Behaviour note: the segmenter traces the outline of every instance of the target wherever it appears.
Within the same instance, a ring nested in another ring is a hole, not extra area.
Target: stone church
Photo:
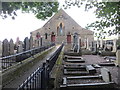
[[[81,40],[81,47],[86,47],[86,49],[88,45],[91,44],[91,43],[94,39],[94,32],[89,30],[87,30],[84,28],[83,28],[77,23],[62,9],[60,9],[45,25],[41,28],[32,32],[31,33],[32,38],[33,36],[33,41],[35,41],[34,44],[39,40],[43,39],[42,40],[42,42],[46,43],[51,42],[56,42],[54,43],[59,44],[63,42],[67,44],[72,44],[73,42],[74,36],[77,35]]]

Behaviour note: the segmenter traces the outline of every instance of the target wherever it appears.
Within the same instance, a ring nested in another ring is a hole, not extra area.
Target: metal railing
[[[0,62],[2,63],[2,71],[3,71],[9,68],[17,63],[22,61],[30,57],[34,57],[32,56],[43,51],[55,45],[53,42],[52,44],[51,44],[44,46],[43,46],[29,50],[19,53],[12,55],[0,58]]]
[[[50,72],[51,72],[54,65],[63,47],[63,43],[53,54],[49,59],[47,59],[45,63],[43,63],[42,67],[40,67],[33,73],[19,86],[17,90],[31,90],[36,89],[34,90],[40,89],[41,90],[45,90],[49,89],[49,84],[50,76],[49,78]]]

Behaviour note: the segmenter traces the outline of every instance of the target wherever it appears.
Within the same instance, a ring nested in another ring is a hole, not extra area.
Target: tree
[[[66,9],[71,7],[72,6],[78,5],[76,6],[81,7],[82,7],[84,3],[85,5],[85,11],[87,11],[92,8],[94,8],[92,7],[96,8],[95,12],[94,12],[96,16],[96,18],[100,19],[90,24],[88,24],[86,28],[94,27],[94,30],[100,31],[99,32],[98,34],[100,35],[95,34],[99,37],[97,38],[105,38],[105,34],[107,33],[110,35],[108,36],[120,33],[120,2],[107,2],[109,0],[106,0],[106,2],[105,1],[103,2],[98,2],[95,0],[92,1],[92,2],[88,0],[89,1],[81,0],[82,1],[78,0],[74,1],[74,2],[70,0],[66,1],[65,2],[64,8]],[[108,27],[112,27],[115,29],[111,30],[105,31],[106,28],[110,28]]]
[[[30,13],[30,12],[34,13],[37,18],[40,19],[44,20],[47,19],[47,18],[52,16],[53,14],[53,13],[57,12],[59,4],[58,2],[2,2],[2,10],[1,17],[4,19],[8,17],[9,15],[10,17],[11,15],[12,19],[15,19],[15,15],[16,17],[17,15],[16,11],[19,10],[20,10],[24,13]]]

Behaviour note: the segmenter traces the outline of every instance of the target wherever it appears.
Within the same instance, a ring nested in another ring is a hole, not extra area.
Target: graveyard
[[[8,42],[7,38],[1,44],[3,48],[1,55],[2,55],[0,59],[1,61],[1,69],[2,75],[1,73],[2,84],[2,88],[3,90],[7,88],[15,88],[19,90],[20,89],[25,88],[40,88],[40,87],[37,87],[39,83],[35,83],[36,86],[33,86],[30,83],[33,81],[24,81],[32,77],[32,72],[37,72],[38,69],[38,72],[41,66],[42,69],[42,67],[51,72],[46,72],[48,76],[48,77],[43,78],[48,81],[46,83],[43,79],[36,78],[39,80],[43,80],[39,82],[43,83],[48,86],[47,88],[43,85],[41,88],[54,89],[66,90],[67,89],[76,89],[97,88],[111,88],[117,90],[119,90],[119,84],[120,86],[119,77],[119,72],[120,62],[119,64],[120,56],[120,50],[116,48],[113,44],[113,50],[117,50],[114,52],[109,50],[105,51],[105,49],[103,49],[100,54],[98,49],[102,47],[96,47],[101,45],[92,45],[93,47],[88,51],[83,49],[80,45],[81,45],[80,40],[74,41],[74,44],[68,45],[64,43],[60,45],[60,44],[51,43],[45,44],[42,41],[38,46],[37,44],[38,47],[33,48],[32,41],[33,41],[31,36],[29,40],[28,36],[24,41],[24,44],[22,44],[21,40],[16,51],[14,47],[14,46],[18,46],[14,44],[12,39]],[[39,74],[34,74],[39,76]],[[48,66],[44,66],[44,64],[46,65]]]
[[[70,16],[68,16],[64,10],[60,9],[57,14],[55,14],[53,18],[45,24],[45,26],[39,29],[32,32],[30,32],[30,37],[24,37],[26,38],[22,41],[21,42],[18,38],[16,42],[15,43],[12,39],[10,40],[4,39],[4,40],[0,42],[0,60],[1,64],[0,73],[0,87],[3,90],[9,89],[14,90],[38,90],[36,89],[45,90],[73,90],[71,89],[80,90],[91,89],[91,88],[96,90],[99,89],[105,90],[106,89],[120,90],[120,47],[119,49],[120,41],[119,43],[120,36],[118,39],[110,40],[94,40],[94,32],[83,28],[76,23]],[[57,25],[57,29],[56,31],[56,27]],[[66,24],[66,29],[65,27]]]

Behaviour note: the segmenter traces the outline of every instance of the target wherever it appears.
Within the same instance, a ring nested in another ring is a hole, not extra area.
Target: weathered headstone
[[[101,71],[102,79],[107,83],[112,81],[110,71],[106,68],[101,68]]]
[[[2,47],[2,54],[3,58],[4,56],[8,56],[9,54],[9,43],[7,39],[6,38],[3,42]]]
[[[87,37],[87,48],[89,51],[89,39]]]
[[[115,62],[116,66],[120,66],[120,50],[117,50],[116,55],[116,61]]]
[[[113,40],[113,48],[112,52],[116,52],[117,50],[116,40],[117,39]]]
[[[31,49],[30,48],[29,40],[27,36],[24,40],[24,51]]]
[[[9,43],[9,54],[12,55],[14,54],[14,44],[12,38]]]
[[[0,40],[0,58],[2,55],[2,42]]]
[[[22,43],[20,44],[19,44],[17,49],[17,53],[23,52],[23,47]]]
[[[30,36],[30,49],[34,48],[33,47],[33,38],[34,37]]]
[[[44,45],[43,44],[43,38],[41,36],[40,41],[40,46]]]

